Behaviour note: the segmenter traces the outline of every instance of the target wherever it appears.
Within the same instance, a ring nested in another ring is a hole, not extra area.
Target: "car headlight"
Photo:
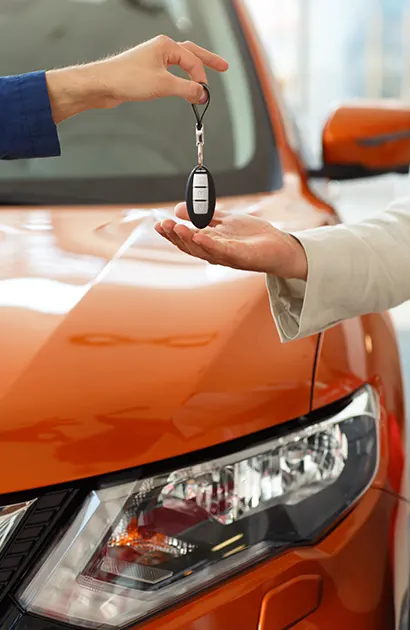
[[[371,484],[378,466],[378,402],[373,388],[366,387],[331,414],[313,416],[290,424],[287,433],[259,443],[249,448],[209,461],[119,485],[101,488],[90,493],[76,518],[22,587],[18,596],[21,605],[28,611],[76,625],[90,627],[105,625],[117,627],[140,620],[252,564],[293,546],[313,542],[349,508]]]

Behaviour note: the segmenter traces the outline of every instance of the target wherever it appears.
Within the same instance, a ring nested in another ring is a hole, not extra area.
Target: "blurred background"
[[[274,0],[247,0],[247,5],[257,25],[282,89],[283,96],[299,128],[300,138],[311,166],[318,166],[321,162],[321,130],[330,111],[341,102],[358,98],[410,100],[410,0]],[[395,198],[410,194],[410,177],[401,175],[390,175],[353,182],[332,182],[330,189],[334,204],[345,221],[357,221],[382,210]],[[399,335],[409,414],[410,388],[410,302],[391,311]]]

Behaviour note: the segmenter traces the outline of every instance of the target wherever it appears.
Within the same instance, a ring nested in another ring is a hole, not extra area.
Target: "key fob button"
[[[194,200],[193,205],[193,212],[196,214],[207,214],[208,210],[208,205],[207,201],[202,201]]]
[[[195,188],[194,186],[194,196],[196,201],[203,201],[207,202],[208,200],[208,188]]]
[[[186,202],[189,216],[191,221],[197,228],[202,229],[208,226],[213,217],[216,203],[216,197],[215,188],[212,176],[208,169],[204,166],[197,166],[192,171],[188,179],[186,191]]]
[[[207,173],[200,173],[196,170],[194,173],[194,177],[193,184],[194,188],[199,187],[203,187],[208,188],[208,178]]]

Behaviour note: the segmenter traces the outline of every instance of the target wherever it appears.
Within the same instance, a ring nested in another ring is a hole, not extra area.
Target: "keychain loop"
[[[200,83],[206,91],[208,96],[207,102],[206,102],[204,110],[203,109],[202,115],[200,115],[196,104],[192,104],[192,106],[197,122],[196,126],[199,131],[202,127],[202,122],[210,103],[210,90],[207,84],[202,82]]]

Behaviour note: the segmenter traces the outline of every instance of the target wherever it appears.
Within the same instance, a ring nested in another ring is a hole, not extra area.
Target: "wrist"
[[[271,247],[272,257],[269,268],[264,271],[268,274],[288,280],[294,279],[303,280],[307,280],[308,265],[305,251],[299,240],[291,234],[284,232],[279,232],[280,238],[280,247],[279,247],[277,230]]]
[[[308,274],[308,265],[307,256],[304,248],[300,241],[296,237],[291,234],[286,234],[289,240],[290,250],[289,249],[290,259],[288,279],[298,279],[306,281]]]

